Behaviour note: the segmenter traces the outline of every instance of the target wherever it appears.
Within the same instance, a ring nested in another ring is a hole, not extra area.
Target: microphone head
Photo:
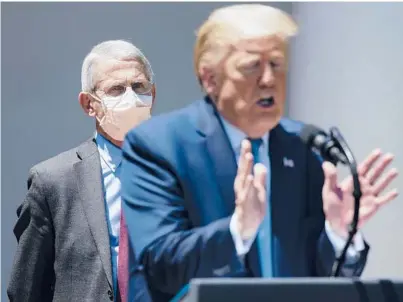
[[[343,152],[337,144],[332,137],[328,135],[325,131],[313,125],[308,124],[304,126],[299,135],[300,138],[303,142],[323,159],[331,162],[336,165],[338,161],[345,164],[349,163]]]
[[[306,126],[305,124],[299,135],[300,139],[306,144],[310,146],[312,145],[313,141],[317,135],[321,134],[322,135],[327,136],[326,132],[323,130],[313,125],[309,124],[307,124]]]

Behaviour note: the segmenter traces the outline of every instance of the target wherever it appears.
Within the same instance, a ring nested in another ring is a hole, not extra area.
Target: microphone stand
[[[357,168],[357,164],[353,154],[346,141],[337,128],[335,127],[330,129],[330,135],[333,140],[338,148],[343,152],[347,159],[349,168],[353,179],[353,186],[354,208],[354,213],[352,221],[349,226],[348,234],[348,238],[346,243],[343,249],[341,254],[337,257],[333,265],[331,273],[331,277],[335,277],[339,276],[342,267],[345,261],[347,251],[354,237],[357,232],[358,223],[359,219],[360,201],[362,195]]]

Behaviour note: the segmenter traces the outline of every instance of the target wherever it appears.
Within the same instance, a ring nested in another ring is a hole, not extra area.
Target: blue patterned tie
[[[267,203],[266,215],[259,229],[257,236],[257,245],[259,253],[260,263],[261,265],[262,277],[268,278],[273,277],[272,250],[272,238],[271,219],[270,206],[269,208],[270,194],[270,167],[266,167],[268,171],[267,176]],[[249,139],[251,143],[253,158],[254,156],[254,163],[260,162],[259,157],[259,149],[262,143],[262,139]]]

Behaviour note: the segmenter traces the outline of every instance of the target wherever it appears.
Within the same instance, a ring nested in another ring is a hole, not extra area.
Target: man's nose
[[[265,65],[262,71],[262,73],[259,79],[259,86],[262,88],[267,88],[273,86],[275,80],[272,68],[268,63],[267,65]]]

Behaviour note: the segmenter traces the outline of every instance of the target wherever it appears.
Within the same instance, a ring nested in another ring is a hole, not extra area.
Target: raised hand
[[[240,234],[243,239],[248,239],[255,235],[265,215],[266,211],[267,194],[266,193],[266,180],[267,170],[265,166],[259,163],[254,165],[254,160],[251,151],[251,143],[247,140],[243,140],[241,147],[241,151],[238,164],[238,169],[234,184],[236,209],[235,210],[237,221],[237,227]]]
[[[393,161],[393,155],[389,153],[384,155],[380,150],[375,150],[359,165],[358,170],[362,194],[360,206],[360,214],[358,228],[362,227],[381,207],[397,197],[398,193],[397,189],[393,189],[385,193],[385,190],[389,185],[397,176],[398,172],[396,168],[391,169],[385,174],[385,170],[389,164]],[[354,206],[354,199],[352,195],[353,189],[353,183],[351,175],[345,179],[339,184],[337,182],[337,171],[335,166],[328,162],[324,162],[323,167],[325,177],[325,181],[322,192],[324,212],[332,228],[336,233],[344,238],[348,237],[348,226],[353,218]],[[374,164],[379,161],[378,165]],[[381,177],[384,173],[385,177]]]

